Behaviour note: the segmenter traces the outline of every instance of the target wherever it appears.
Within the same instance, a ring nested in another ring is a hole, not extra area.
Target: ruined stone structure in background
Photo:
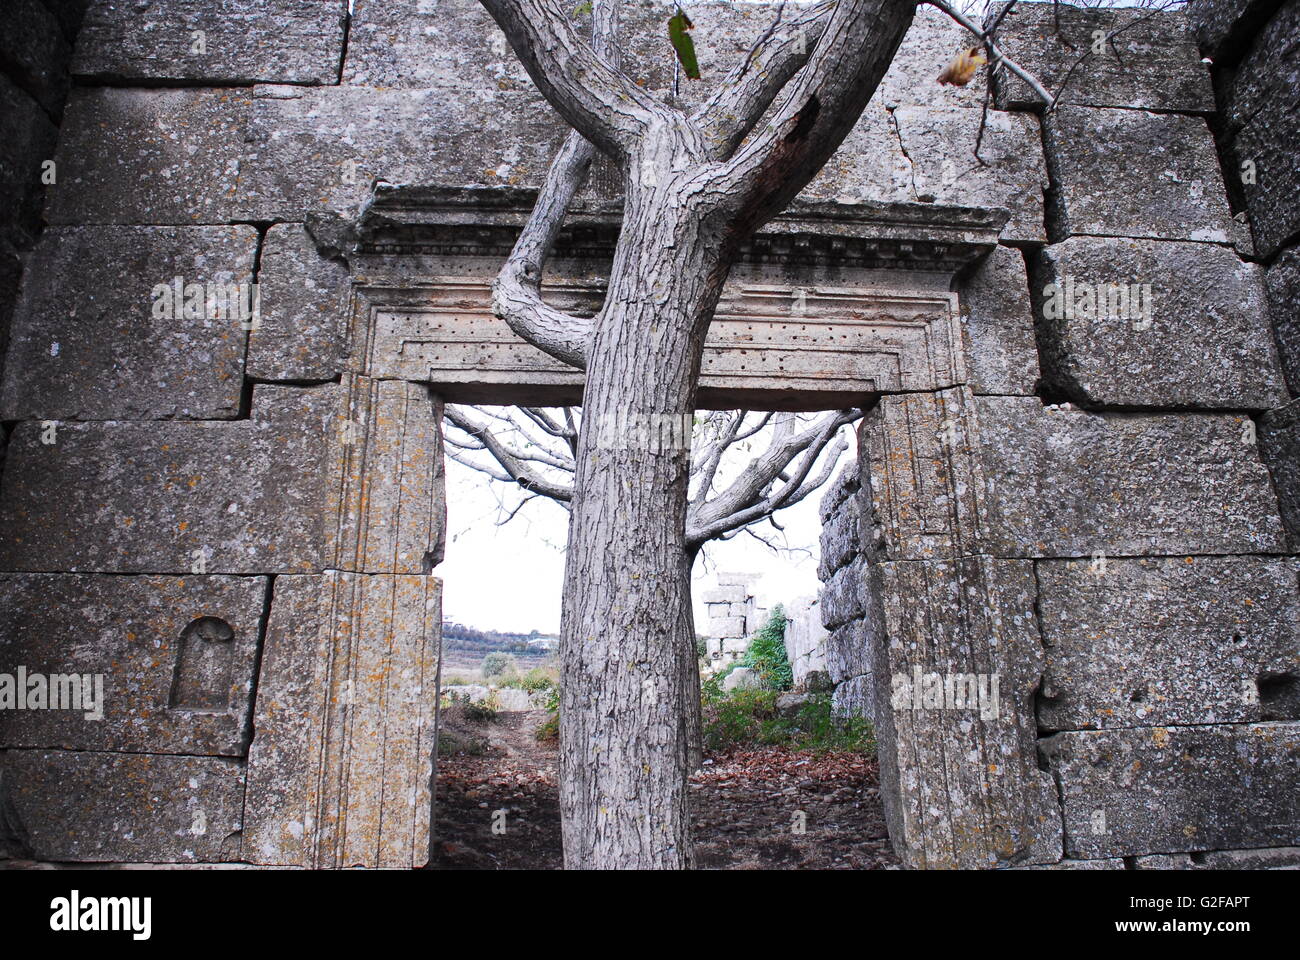
[[[754,575],[719,573],[716,577],[716,587],[706,591],[702,598],[706,606],[707,621],[700,626],[700,632],[707,638],[706,663],[711,670],[720,669],[740,658],[745,653],[749,637],[763,625],[766,610],[760,611],[753,587],[758,578]]]
[[[46,860],[414,866],[427,856],[444,514],[440,413],[443,400],[574,402],[582,378],[530,350],[489,313],[486,289],[564,132],[482,10],[470,0],[423,2],[246,0],[247,17],[216,17],[188,0],[92,1],[73,52],[74,2],[23,0],[10,16],[29,40],[4,56],[0,191],[19,212],[0,241],[0,312],[14,302],[0,408],[9,431],[0,499],[0,672],[105,674],[105,720],[58,712],[0,711],[0,842],[10,854]],[[859,456],[823,500],[823,615],[838,709],[875,716],[889,834],[910,867],[1275,865],[1300,862],[1300,646],[1300,449],[1296,165],[1296,4],[1200,1],[1189,15],[1157,14],[1114,39],[1119,51],[1081,63],[1058,110],[1045,117],[1016,82],[996,83],[982,138],[985,75],[962,89],[932,79],[968,36],[924,7],[855,133],[802,197],[743,252],[707,346],[700,402],[783,410],[866,405]],[[599,166],[558,244],[551,296],[573,307],[596,299],[620,215],[611,171]],[[1062,41],[1045,6],[1021,5],[998,28],[1003,45],[1053,88],[1082,49],[1135,12],[1061,9]],[[693,5],[700,62],[719,73],[743,54],[773,14],[765,5]],[[260,323],[155,309],[175,281],[260,286]],[[655,89],[670,85],[673,57],[664,38],[638,46],[633,71]],[[658,38],[667,7],[632,3],[625,28]],[[978,704],[952,702],[953,676],[983,684]],[[1112,283],[1133,294],[1098,315],[1097,292]],[[1055,285],[1093,308],[1053,310]],[[52,148],[57,179],[40,184]]]

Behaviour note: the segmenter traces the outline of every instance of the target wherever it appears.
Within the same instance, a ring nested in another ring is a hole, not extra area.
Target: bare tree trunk
[[[685,184],[671,169],[674,136],[647,137],[644,155],[632,158],[624,223],[604,311],[596,319],[590,344],[568,545],[562,631],[561,798],[567,868],[686,868],[693,863],[686,779],[691,755],[690,698],[698,696],[690,583],[691,554],[685,536],[691,426],[703,340],[725,276],[718,242],[707,234]]]

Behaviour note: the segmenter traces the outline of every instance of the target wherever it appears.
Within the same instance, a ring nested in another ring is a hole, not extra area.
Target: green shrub
[[[492,652],[485,656],[481,666],[482,676],[486,679],[497,677],[505,679],[517,673],[517,665],[514,657],[508,654],[500,652]]]
[[[813,694],[791,714],[777,709],[778,692],[773,690],[737,690],[727,693],[706,691],[703,701],[703,737],[705,749],[711,751],[767,745],[820,752],[854,752],[870,754],[875,752],[874,732],[869,721],[862,718],[838,719],[832,715],[831,695],[825,693]]]
[[[559,731],[560,693],[558,684],[554,684],[550,689],[544,709],[548,712],[548,716],[538,727],[535,732],[537,740],[544,741],[558,739]]]
[[[764,687],[773,690],[789,690],[793,685],[792,670],[784,643],[784,634],[787,621],[781,605],[777,604],[772,610],[767,622],[751,639],[743,659],[743,665],[754,669]]]

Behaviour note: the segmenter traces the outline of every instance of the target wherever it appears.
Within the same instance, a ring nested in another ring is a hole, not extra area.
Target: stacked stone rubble
[[[819,508],[823,526],[820,541],[819,577],[824,584],[819,603],[822,624],[828,634],[825,642],[827,671],[834,690],[832,702],[835,716],[872,718],[874,712],[870,621],[865,608],[865,558],[863,552],[863,497],[860,481],[860,467],[856,459],[844,467],[823,496]]]
[[[712,670],[720,669],[738,660],[746,651],[749,639],[762,625],[762,616],[754,590],[757,575],[719,573],[716,578],[716,586],[704,592],[702,599],[706,608],[706,620],[702,630],[707,639],[706,660]]]

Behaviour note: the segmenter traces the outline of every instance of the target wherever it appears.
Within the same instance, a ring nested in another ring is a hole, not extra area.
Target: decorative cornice
[[[1010,212],[1003,208],[974,208],[922,203],[795,201],[784,213],[760,230],[742,250],[740,262],[791,265],[833,265],[864,268],[956,272],[994,246]],[[420,187],[380,184],[360,216],[356,230],[358,254],[423,255],[505,258],[532,209],[538,191],[527,187]],[[604,261],[611,259],[621,223],[622,201],[579,199],[571,208],[553,254],[556,258]]]

